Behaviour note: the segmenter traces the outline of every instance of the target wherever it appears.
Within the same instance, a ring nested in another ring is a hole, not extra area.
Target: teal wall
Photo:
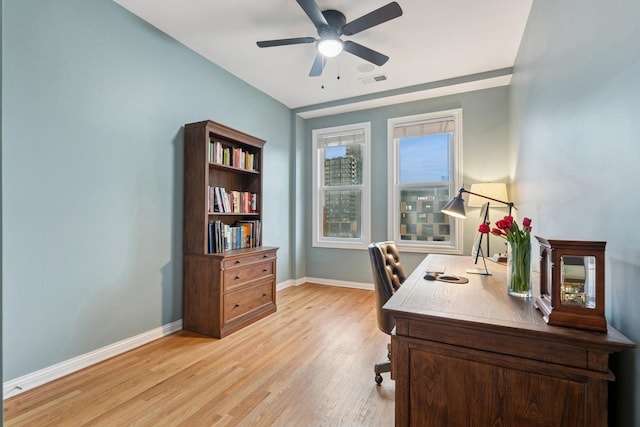
[[[313,129],[363,122],[371,122],[371,170],[372,201],[371,205],[372,241],[387,240],[387,207],[389,198],[387,186],[387,119],[458,108],[463,108],[463,180],[467,189],[472,183],[486,181],[507,182],[509,177],[508,158],[508,139],[507,118],[508,86],[495,88],[337,115],[306,120],[304,138],[299,139],[298,146],[306,150],[304,164],[299,166],[307,172],[304,176],[307,188],[311,188],[311,169],[312,164],[311,133]],[[367,250],[341,250],[312,247],[311,202],[312,193],[310,189],[305,196],[306,216],[309,220],[303,224],[306,237],[306,276],[311,277],[366,283],[372,283],[370,262]],[[467,212],[468,220],[463,222],[464,234],[464,253],[469,254],[476,228],[479,209],[468,208]],[[402,252],[403,263],[408,271],[412,271],[424,257],[425,253],[408,253]],[[492,218],[504,216],[507,210],[494,209]],[[498,252],[503,247],[497,239],[492,241],[492,248]]]
[[[522,213],[533,218],[535,234],[547,237],[606,241],[606,312],[609,323],[635,342],[640,343],[640,236],[637,217],[640,205],[637,187],[640,182],[640,3],[636,0],[583,0],[543,1],[535,0],[516,62],[510,97],[510,129],[512,173]],[[613,369],[617,377],[610,394],[613,407],[611,425],[640,426],[640,350],[634,349],[615,356]]]
[[[4,0],[3,5],[2,64],[2,211],[3,359],[3,381],[9,380],[181,319],[182,315],[182,226],[183,124],[208,118],[266,139],[264,183],[264,242],[279,247],[278,283],[290,277],[289,227],[290,197],[288,177],[280,172],[290,167],[292,117],[289,109],[181,45],[110,0]]]

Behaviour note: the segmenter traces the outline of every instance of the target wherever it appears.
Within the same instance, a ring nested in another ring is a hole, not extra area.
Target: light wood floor
[[[62,426],[96,425],[101,426],[360,426],[393,426],[395,384],[386,373],[381,387],[374,384],[373,364],[385,358],[389,337],[376,328],[374,291],[307,284],[279,291],[277,296],[278,312],[221,340],[213,339],[182,331],[5,401],[5,425]]]

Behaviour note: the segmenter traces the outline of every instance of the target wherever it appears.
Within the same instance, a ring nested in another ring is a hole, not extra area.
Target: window
[[[370,123],[362,123],[352,125],[312,130],[313,146],[313,246],[354,249],[366,249],[370,234],[369,230],[370,226],[369,208],[370,202],[369,166]]]
[[[458,109],[441,112],[391,119],[388,120],[389,196],[389,238],[395,241],[401,250],[417,252],[462,253],[462,230],[460,220],[445,215],[439,211],[457,191],[461,182],[462,118],[462,111]]]

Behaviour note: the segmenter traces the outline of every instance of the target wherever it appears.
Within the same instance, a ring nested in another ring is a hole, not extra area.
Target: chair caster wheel
[[[375,381],[377,385],[381,385],[381,384],[383,380],[382,376],[380,374],[376,374],[375,379]]]

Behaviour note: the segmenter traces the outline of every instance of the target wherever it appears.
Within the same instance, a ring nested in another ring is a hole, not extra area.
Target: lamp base
[[[486,269],[478,268],[468,268],[470,269],[466,269],[466,273],[473,274],[477,274],[489,276],[492,275]]]

